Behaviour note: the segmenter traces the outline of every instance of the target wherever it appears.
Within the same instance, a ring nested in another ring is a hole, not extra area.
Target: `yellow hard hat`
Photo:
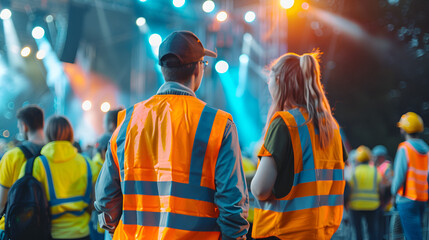
[[[402,115],[400,120],[397,124],[398,127],[402,129],[407,133],[410,134],[419,132],[423,132],[424,128],[423,121],[421,117],[417,114],[413,112],[409,112],[403,115]]]
[[[356,149],[355,158],[357,161],[358,162],[365,162],[370,160],[371,158],[371,150],[367,147],[363,145],[361,145]]]

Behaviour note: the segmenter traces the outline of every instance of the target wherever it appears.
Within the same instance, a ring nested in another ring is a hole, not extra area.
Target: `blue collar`
[[[168,81],[170,82],[166,82],[158,89],[157,94],[158,95],[170,95],[168,94],[175,95],[186,95],[196,97],[195,93],[189,88],[182,84],[175,82]]]

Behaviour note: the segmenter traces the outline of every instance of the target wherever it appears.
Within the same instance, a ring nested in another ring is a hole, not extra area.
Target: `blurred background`
[[[351,148],[364,144],[370,147],[380,144],[386,145],[392,157],[401,138],[396,123],[404,112],[413,111],[421,115],[424,122],[429,123],[429,1],[423,0],[177,0],[1,0],[0,49],[0,142],[5,143],[15,141],[18,132],[15,116],[17,109],[28,104],[37,104],[43,108],[47,117],[53,114],[64,114],[71,120],[77,140],[84,146],[93,144],[103,131],[102,123],[105,112],[116,107],[128,107],[153,95],[164,81],[157,60],[158,48],[163,39],[174,30],[189,30],[195,32],[207,49],[215,49],[219,55],[217,59],[206,58],[209,62],[202,85],[197,92],[198,97],[210,105],[231,112],[237,126],[243,153],[250,156],[261,137],[271,99],[266,85],[267,73],[266,66],[274,59],[287,52],[302,54],[318,48],[321,52],[322,80],[335,115]],[[429,128],[425,128],[424,139],[429,140]]]

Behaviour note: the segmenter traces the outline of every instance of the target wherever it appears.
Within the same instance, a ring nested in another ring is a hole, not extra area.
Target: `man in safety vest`
[[[115,239],[244,239],[249,227],[246,219],[248,210],[248,195],[236,128],[229,113],[209,107],[195,96],[195,91],[199,88],[207,62],[203,56],[216,57],[216,53],[205,49],[196,35],[188,31],[178,31],[170,34],[161,44],[159,50],[159,63],[166,82],[161,86],[156,95],[119,113],[118,118],[118,127],[113,134],[109,144],[105,162],[101,170],[96,186],[96,201],[94,205],[99,214],[100,224],[112,234]]]
[[[364,234],[362,224],[362,218],[367,222],[368,234],[370,240],[374,240],[378,239],[379,221],[379,209],[380,204],[379,195],[379,184],[381,180],[381,177],[375,167],[368,164],[371,158],[371,151],[365,146],[361,146],[356,149],[355,158],[358,164],[350,181],[348,182],[351,189],[350,204],[349,205],[352,223],[356,233],[356,239],[363,239]]]
[[[394,173],[391,191],[392,195],[396,196],[395,201],[401,220],[401,222],[406,238],[416,240],[422,239],[422,216],[424,212],[425,204],[428,199],[428,158],[429,146],[418,136],[424,129],[423,122],[420,116],[413,112],[408,112],[402,116],[397,125],[400,129],[401,134],[405,137],[405,141],[399,144],[396,156],[394,162]]]

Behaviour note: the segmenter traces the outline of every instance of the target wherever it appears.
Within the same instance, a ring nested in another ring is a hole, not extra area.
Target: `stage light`
[[[178,8],[182,7],[185,3],[185,0],[173,0],[173,5]]]
[[[138,0],[141,2],[146,2],[148,0]]]
[[[246,54],[241,54],[239,58],[240,63],[245,64],[247,64],[249,61],[249,56]]]
[[[45,19],[46,22],[48,23],[53,22],[54,19],[52,15],[47,15]]]
[[[45,33],[45,30],[41,27],[39,26],[37,26],[33,28],[32,33],[33,38],[38,39],[44,38],[43,37]]]
[[[24,47],[21,51],[21,56],[23,57],[27,57],[29,56],[31,52],[31,48],[27,46],[28,47]]]
[[[294,4],[294,0],[280,0],[280,4],[282,8],[283,7],[285,9],[290,9]]]
[[[303,2],[301,6],[303,10],[308,10],[309,8],[309,4],[307,2]]]
[[[42,49],[40,50],[36,53],[36,58],[40,60],[44,59],[46,55],[46,51]]]
[[[111,106],[110,105],[108,102],[103,102],[100,107],[101,111],[103,112],[107,112],[109,111]]]
[[[155,34],[150,35],[149,40],[150,45],[153,47],[159,47],[162,42],[162,39],[160,35],[155,33]]]
[[[228,14],[224,11],[222,11],[218,13],[216,17],[218,21],[223,22],[228,18]]]
[[[244,17],[244,20],[249,23],[253,22],[256,18],[256,14],[252,11],[248,11],[248,13],[247,11]]]
[[[3,137],[8,138],[10,136],[10,132],[8,130],[4,130],[3,133]]]
[[[137,17],[136,24],[136,25],[140,27],[146,24],[146,19],[143,17],[139,17],[138,19]]]
[[[208,0],[204,2],[202,6],[203,11],[207,13],[208,13],[212,12],[215,8],[215,3],[213,1],[209,0]]]
[[[222,74],[227,72],[229,67],[228,63],[226,61],[222,60],[220,61],[218,61],[215,66],[215,69],[217,72]]]
[[[0,13],[0,18],[4,20],[9,19],[10,19],[11,15],[12,17],[12,12],[8,9],[7,8],[3,9]]]
[[[82,104],[82,109],[85,111],[89,111],[91,109],[92,105],[91,101],[87,100],[85,100]]]

